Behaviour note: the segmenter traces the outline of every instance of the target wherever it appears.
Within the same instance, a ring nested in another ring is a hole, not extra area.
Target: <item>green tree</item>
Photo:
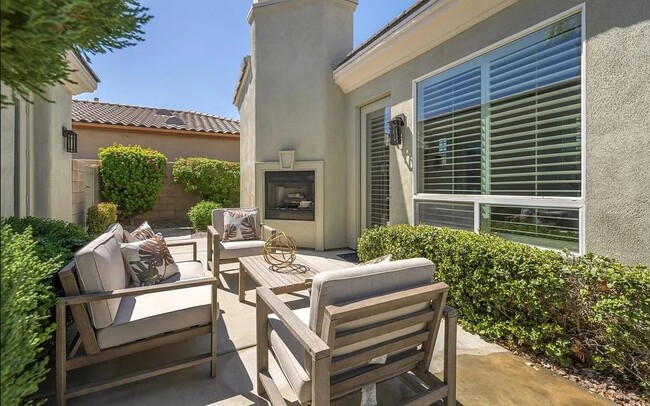
[[[1,0],[0,23],[1,65],[0,74],[2,81],[21,97],[29,100],[32,92],[41,96],[46,87],[67,82],[70,71],[66,59],[66,52],[76,51],[88,60],[88,54],[100,54],[134,45],[143,39],[142,27],[153,17],[147,14],[148,9],[142,6],[135,0]],[[13,102],[12,98],[2,93],[0,104],[4,106]]]

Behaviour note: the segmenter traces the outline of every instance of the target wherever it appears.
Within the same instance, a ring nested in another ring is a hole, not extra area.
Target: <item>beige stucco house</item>
[[[170,162],[182,157],[204,157],[235,162],[239,161],[239,121],[198,112],[134,106],[96,101],[72,100],[72,128],[78,135],[78,152],[74,158],[81,159],[97,159],[98,149],[118,143],[125,145],[138,145],[155,149],[165,154]]]
[[[294,236],[301,246],[325,249],[354,246],[364,228],[387,223],[431,224],[502,235],[506,238],[546,248],[611,255],[627,262],[650,262],[650,4],[645,0],[612,1],[600,0],[419,0],[361,45],[353,50],[353,17],[358,0],[254,0],[248,17],[251,28],[251,56],[245,58],[233,101],[241,113],[242,204],[260,206],[265,222]]]
[[[72,96],[95,90],[99,81],[98,77],[79,55],[71,52],[66,55],[72,71],[69,82],[48,88],[44,91],[44,98],[35,96],[32,104],[19,98],[15,104],[1,110],[1,202],[0,216],[32,216],[54,218],[68,221],[72,220],[72,161],[75,153],[68,152],[63,130],[71,128],[71,108]],[[2,93],[11,97],[12,90],[3,84]]]

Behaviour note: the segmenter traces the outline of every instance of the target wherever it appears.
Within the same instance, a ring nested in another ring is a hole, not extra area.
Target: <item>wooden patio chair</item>
[[[227,208],[225,209],[216,209],[212,211],[212,223],[207,229],[207,247],[208,269],[214,272],[215,277],[219,278],[220,265],[227,263],[236,263],[240,257],[258,255],[262,255],[263,248],[266,241],[271,235],[275,234],[276,230],[267,225],[262,224],[260,213],[258,208]],[[224,212],[230,210],[241,210],[253,213],[257,217],[256,230],[258,238],[253,240],[235,241],[223,242],[224,226]]]
[[[320,273],[314,277],[310,307],[306,309],[291,310],[267,288],[257,288],[257,394],[266,394],[273,405],[286,405],[284,400],[268,371],[268,352],[272,353],[301,404],[322,406],[371,384],[375,384],[399,376],[404,383],[414,388],[412,378],[416,376],[426,389],[402,404],[431,404],[443,398],[446,405],[455,405],[456,365],[456,339],[457,311],[445,305],[448,286],[443,283],[433,283],[432,278],[435,267],[429,260],[419,258],[361,266]],[[445,319],[444,344],[444,379],[440,380],[428,371],[442,317]]]
[[[58,273],[66,296],[60,298],[56,308],[56,375],[57,405],[64,405],[68,399],[92,393],[205,363],[211,363],[211,376],[216,378],[218,305],[217,298],[217,279],[204,269],[202,264],[196,260],[196,242],[167,244],[169,246],[194,245],[194,261],[177,262],[180,272],[155,285],[139,287],[129,287],[129,277],[125,269],[119,244],[123,234],[121,226],[113,225],[103,234],[75,253],[75,259]],[[199,335],[210,335],[211,348],[209,353],[167,363],[161,366],[109,379],[105,381],[69,388],[67,384],[67,372],[161,346],[180,342]],[[69,308],[74,321],[75,338],[68,343],[66,320]]]

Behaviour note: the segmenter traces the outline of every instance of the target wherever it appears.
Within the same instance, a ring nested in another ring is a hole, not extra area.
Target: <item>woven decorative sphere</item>
[[[292,265],[296,258],[296,253],[297,249],[295,240],[283,232],[277,232],[266,240],[263,250],[263,254],[265,261],[272,265],[274,267],[279,269],[286,268]]]

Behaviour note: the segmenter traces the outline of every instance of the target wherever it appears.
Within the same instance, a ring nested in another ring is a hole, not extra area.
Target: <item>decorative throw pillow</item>
[[[259,239],[257,232],[257,211],[243,210],[226,210],[224,213],[224,234],[221,241],[227,242],[230,241],[253,240]]]
[[[391,254],[386,254],[388,255],[381,256],[362,263],[358,265],[366,265],[375,264],[383,262],[388,262],[390,261],[392,256]]]
[[[130,233],[125,230],[124,233],[124,241],[130,242],[134,242],[143,241],[152,238],[156,235],[146,220],[137,229]]]
[[[165,279],[179,272],[178,266],[175,262],[161,234],[157,234],[153,237],[143,241],[125,243],[121,244],[122,255],[126,266],[130,273],[133,281],[136,286],[144,286],[156,284]]]

